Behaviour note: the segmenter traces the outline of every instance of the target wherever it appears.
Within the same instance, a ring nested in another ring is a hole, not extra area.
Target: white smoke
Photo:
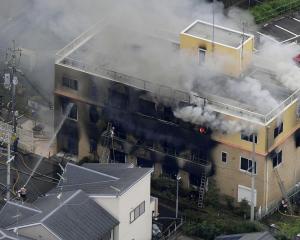
[[[53,0],[49,1],[31,0],[5,0],[1,2],[0,19],[0,40],[0,47],[8,46],[9,40],[15,39],[19,46],[35,52],[36,60],[29,73],[30,77],[41,87],[48,91],[49,95],[53,92],[54,72],[54,54],[82,32],[99,20],[105,20],[111,24],[118,27],[118,31],[112,32],[110,36],[105,36],[101,40],[105,47],[100,50],[105,58],[99,60],[98,55],[97,42],[92,46],[86,61],[97,62],[107,67],[104,60],[114,55],[119,57],[111,60],[122,67],[120,71],[134,73],[139,77],[160,84],[190,91],[196,88],[204,92],[208,91],[215,95],[227,96],[246,105],[250,103],[261,111],[268,111],[279,103],[256,79],[247,78],[243,81],[235,81],[220,75],[216,65],[207,66],[210,70],[201,68],[190,59],[171,48],[155,43],[152,38],[142,38],[143,46],[139,51],[133,50],[128,42],[139,43],[140,39],[136,38],[137,34],[130,34],[129,29],[133,30],[140,34],[178,40],[179,33],[187,26],[196,19],[212,22],[214,10],[216,24],[242,31],[243,23],[246,23],[246,33],[256,29],[253,18],[248,12],[233,8],[224,13],[222,2],[217,2],[213,5],[205,1],[193,0],[164,0],[160,1],[154,0],[125,0],[121,1],[111,0]],[[210,111],[199,114],[197,107],[193,112],[190,108],[179,115],[184,119],[190,119],[195,122],[197,117],[205,115],[206,122],[216,127],[222,125],[223,119],[219,119],[219,115]],[[278,74],[286,85],[295,89],[294,74],[290,74],[290,61],[287,67],[282,61],[276,68]],[[269,57],[273,50],[262,50],[263,56]],[[220,129],[228,132],[230,127],[225,126]],[[128,61],[133,54],[135,61]],[[280,59],[280,56],[272,57],[274,59]],[[241,127],[231,127],[237,130]],[[297,72],[296,67],[292,70]],[[234,125],[230,122],[228,126]],[[142,62],[146,64],[136,64]],[[17,7],[18,11],[14,11]]]

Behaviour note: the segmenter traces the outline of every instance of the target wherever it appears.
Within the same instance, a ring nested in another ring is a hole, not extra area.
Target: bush
[[[220,206],[220,192],[216,185],[215,181],[214,180],[210,180],[207,193],[205,194],[205,198],[204,200],[205,206],[211,206],[215,208],[219,208]]]
[[[300,0],[294,0],[290,1],[282,0],[268,0],[270,1],[265,1],[264,3],[257,5],[251,9],[251,11],[257,23],[269,20],[270,19],[285,13],[292,10],[296,10],[300,8]]]
[[[239,204],[239,205],[235,210],[236,214],[237,214],[245,219],[250,217],[250,207],[248,203],[249,202],[243,199]]]
[[[225,203],[228,209],[230,210],[234,210],[235,206],[234,205],[234,198],[230,196],[225,195],[224,198]]]

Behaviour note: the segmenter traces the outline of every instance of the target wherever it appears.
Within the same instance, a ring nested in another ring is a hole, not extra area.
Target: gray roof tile
[[[85,240],[85,239],[89,240],[98,239],[102,236],[104,236],[114,228],[119,222],[104,209],[91,199],[81,190],[71,192],[66,192],[62,193],[61,197],[57,199],[57,195],[52,195],[38,199],[34,205],[41,209],[41,213],[28,218],[11,227],[20,227],[35,223],[42,223],[64,240]]]
[[[0,213],[0,227],[5,228],[6,228],[15,223],[18,221],[22,221],[22,220],[37,214],[41,212],[41,211],[30,204],[24,203],[17,201],[8,201],[1,210]]]
[[[101,164],[93,163],[85,164],[80,167],[76,165],[68,163],[66,166],[63,176],[65,180],[60,182],[58,188],[51,190],[48,194],[58,193],[60,191],[71,191],[75,190],[80,189],[88,194],[101,195],[120,195],[127,191],[129,188],[135,184],[141,179],[148,174],[150,174],[153,170],[149,168],[136,168],[131,165],[125,164],[122,168],[122,164],[119,164],[117,168],[114,164]]]

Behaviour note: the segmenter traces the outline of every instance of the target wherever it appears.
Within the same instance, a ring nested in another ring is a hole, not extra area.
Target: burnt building
[[[253,167],[256,180],[255,193],[255,205],[267,213],[282,197],[282,190],[277,183],[283,181],[287,193],[293,191],[295,185],[300,179],[300,165],[296,163],[298,149],[294,135],[299,126],[298,109],[298,91],[292,91],[282,85],[274,73],[253,63],[252,58],[254,54],[254,36],[201,21],[195,21],[175,37],[162,32],[144,34],[131,29],[127,29],[105,24],[91,28],[57,53],[55,68],[55,126],[60,129],[57,139],[57,151],[67,153],[73,157],[74,161],[126,162],[145,167],[154,167],[154,175],[164,175],[174,178],[180,173],[184,186],[204,186],[208,176],[213,176],[222,194],[231,196],[238,201],[250,198],[251,177],[249,173]],[[212,62],[218,67],[220,74],[213,74],[208,79],[209,71],[204,64]],[[188,79],[204,78],[206,81],[199,81],[191,87],[186,87]],[[264,97],[266,92],[277,101],[270,102]],[[248,125],[254,126],[255,132],[245,131]],[[237,125],[234,131],[224,129],[225,125],[233,128]],[[262,91],[263,98],[256,93]],[[183,60],[184,64],[174,64]],[[197,121],[205,117],[206,121]],[[179,59],[182,52],[183,58]]]

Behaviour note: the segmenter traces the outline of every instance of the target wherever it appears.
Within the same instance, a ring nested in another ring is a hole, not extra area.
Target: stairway
[[[274,170],[277,180],[278,183],[284,199],[287,201],[287,206],[289,211],[292,216],[293,214],[293,208],[290,201],[288,196],[283,182],[280,176],[277,168],[274,168]]]
[[[202,170],[202,173],[200,181],[199,189],[198,202],[198,206],[199,208],[203,208],[204,206],[204,197],[206,190],[206,186],[207,178],[205,170]]]

